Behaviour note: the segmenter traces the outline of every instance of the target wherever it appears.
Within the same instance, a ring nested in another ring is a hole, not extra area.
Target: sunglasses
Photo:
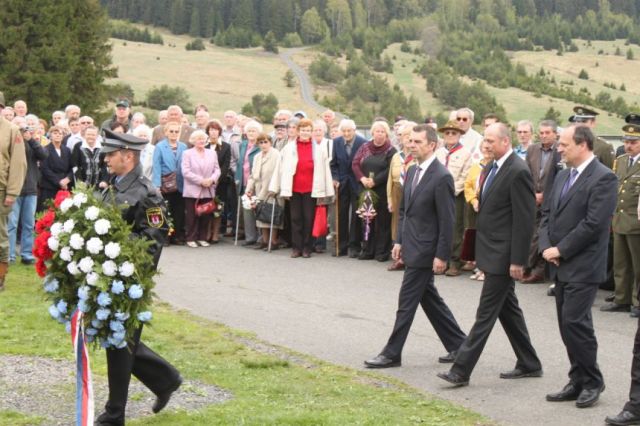
[[[467,122],[470,119],[466,117],[457,117],[456,120],[459,121]]]

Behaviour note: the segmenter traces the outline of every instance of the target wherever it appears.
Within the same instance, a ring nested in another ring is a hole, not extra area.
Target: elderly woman
[[[326,148],[328,157],[330,161],[333,157],[333,140],[326,137],[328,131],[327,129],[327,125],[323,119],[318,119],[313,121],[313,128],[312,137],[313,141],[316,146],[322,145]],[[314,239],[314,251],[317,253],[324,253],[326,250],[326,243],[327,239],[325,236]],[[334,207],[333,203],[328,206],[328,214],[329,218],[327,222],[329,224],[333,223],[335,214]]]
[[[179,139],[181,128],[181,123],[171,121],[167,123],[164,127],[165,138],[157,144],[153,154],[153,164],[152,169],[153,177],[152,182],[161,192],[168,205],[168,209],[172,219],[174,232],[170,239],[171,243],[180,245],[184,244],[184,201],[182,193],[183,189],[182,160],[183,153],[187,150],[187,145]]]
[[[313,122],[308,119],[301,119],[298,124],[297,131],[298,136],[295,143],[288,143],[281,152],[280,183],[280,196],[290,198],[292,258],[302,257],[309,258],[313,249],[312,232],[316,204],[328,204],[328,198],[334,197],[334,191],[329,163],[328,148],[325,143],[316,144],[312,142]]]
[[[186,245],[195,249],[199,245],[205,247],[209,246],[208,240],[210,229],[210,224],[213,218],[212,214],[196,215],[196,204],[200,202],[205,203],[214,199],[216,184],[221,174],[215,150],[205,148],[208,137],[204,131],[196,130],[191,134],[189,142],[194,148],[185,151],[182,157],[182,174],[184,178],[183,194],[185,206],[186,238]]]
[[[105,161],[105,155],[102,151],[102,147],[99,141],[97,140],[99,131],[97,127],[93,126],[89,126],[81,131],[82,138],[82,142],[75,145],[72,151],[72,163],[75,170],[75,176],[76,182],[84,182],[87,186],[102,189],[108,187],[108,176],[107,167]]]
[[[135,127],[132,133],[135,136],[144,139],[148,142],[144,148],[141,152],[140,159],[140,164],[142,168],[143,175],[151,181],[153,180],[153,158],[155,147],[156,146],[150,143],[152,135],[152,129],[145,124],[140,124]]]
[[[234,196],[229,197],[230,184],[233,180],[233,176],[230,172],[231,150],[230,144],[222,140],[222,126],[216,119],[208,123],[205,131],[208,136],[208,139],[206,147],[215,151],[217,156],[220,169],[220,177],[216,186],[216,195],[225,206],[225,212],[228,203]],[[209,235],[209,240],[215,244],[219,242],[219,235],[223,217],[221,215],[218,217],[214,217]],[[226,227],[226,219],[223,226]]]
[[[240,144],[234,146],[237,150],[237,163],[235,177],[236,190],[239,195],[245,194],[247,184],[251,173],[251,169],[254,159],[260,151],[257,142],[258,135],[263,132],[263,128],[261,124],[253,120],[245,122],[240,121],[239,125],[243,128],[246,135],[243,139]],[[245,241],[242,245],[246,247],[256,244],[258,240],[258,234],[256,226],[255,215],[253,209],[248,209],[238,206],[238,208],[242,208],[245,237]]]
[[[296,117],[292,117],[294,118],[289,119],[286,124],[286,130],[288,142],[294,142],[297,140],[298,136],[298,126],[300,119]]]
[[[377,213],[371,225],[371,229],[358,260],[367,260],[375,258],[381,262],[387,261],[389,257],[391,248],[391,216],[387,206],[386,186],[388,178],[391,160],[396,151],[391,145],[389,125],[383,121],[375,121],[371,127],[372,140],[364,144],[358,151],[353,159],[352,166],[355,177],[362,184],[362,191],[371,190],[377,195],[378,200],[374,207]]]
[[[396,238],[400,206],[402,200],[403,192],[404,180],[409,167],[416,163],[408,150],[408,144],[415,122],[406,121],[398,131],[398,144],[401,150],[395,153],[391,160],[389,175],[387,181],[386,193],[388,210],[391,212],[391,239],[395,242]],[[387,268],[389,271],[404,270],[404,262],[400,258]]]
[[[52,126],[49,130],[51,139],[51,143],[45,147],[47,154],[46,158],[40,162],[40,170],[41,174],[39,208],[44,208],[43,202],[50,199],[54,199],[56,194],[60,190],[70,190],[73,183],[73,166],[71,156],[71,152],[62,142],[62,130],[57,126]]]
[[[256,195],[258,202],[268,202],[273,203],[277,202],[281,206],[285,205],[282,201],[277,199],[275,195],[279,186],[279,177],[276,173],[280,165],[280,154],[278,150],[273,147],[271,139],[265,134],[261,133],[256,139],[260,149],[260,153],[254,158],[251,175],[247,185],[246,194],[249,196]],[[271,222],[266,222],[257,221],[257,227],[261,230],[262,236],[262,243],[254,247],[257,249],[266,249],[268,246]],[[274,227],[271,238],[271,249],[278,249],[278,229],[282,229],[282,224]]]

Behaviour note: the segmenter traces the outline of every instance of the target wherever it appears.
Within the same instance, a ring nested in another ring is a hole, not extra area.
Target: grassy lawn
[[[130,421],[135,425],[285,424],[296,425],[394,424],[471,425],[490,424],[489,420],[465,409],[422,393],[390,378],[340,367],[282,349],[289,359],[260,352],[241,342],[257,342],[252,336],[171,308],[164,304],[158,304],[154,313],[154,326],[145,328],[144,341],[175,364],[185,378],[219,386],[234,395],[227,403],[211,405],[200,411],[169,411],[153,416]],[[0,354],[34,355],[72,361],[70,339],[63,329],[49,318],[40,287],[40,281],[31,268],[18,265],[11,267],[6,290],[0,294]],[[42,419],[15,412],[0,411],[0,425],[42,424]],[[94,374],[104,376],[106,372],[103,352],[99,350],[93,352],[91,360]],[[100,412],[103,401],[96,401],[96,412]]]

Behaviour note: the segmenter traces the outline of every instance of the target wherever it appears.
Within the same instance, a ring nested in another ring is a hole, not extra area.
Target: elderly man
[[[454,179],[455,201],[455,220],[453,242],[453,247],[449,264],[449,267],[444,274],[452,277],[460,275],[463,268],[462,262],[460,258],[464,233],[464,222],[466,203],[464,196],[464,184],[472,164],[470,152],[465,148],[461,142],[461,137],[464,131],[457,122],[450,121],[444,126],[437,130],[443,134],[444,142],[444,146],[440,148],[435,152],[438,159],[447,169]],[[474,267],[465,265],[463,270],[472,270]]]
[[[188,125],[183,123],[182,124],[183,112],[180,106],[176,105],[170,105],[167,110],[167,122],[173,122],[182,123],[181,126],[180,133],[178,140],[188,144],[189,139],[191,134],[195,129]],[[154,145],[165,138],[164,127],[165,126],[159,125],[155,127],[153,131],[151,143]]]
[[[51,124],[52,126],[59,125],[57,124],[61,121],[59,120],[65,119],[65,115],[64,111],[61,111],[57,110],[52,113]]]
[[[596,403],[605,386],[597,361],[597,342],[593,328],[591,309],[599,287],[606,277],[607,249],[611,216],[615,208],[616,192],[616,177],[609,169],[595,160],[593,149],[595,137],[588,126],[571,126],[564,130],[558,143],[558,151],[568,167],[558,174],[544,204],[539,232],[539,248],[545,260],[550,263],[551,277],[555,282],[556,308],[560,332],[570,363],[569,382],[560,392],[547,394],[546,399],[551,402],[574,401],[578,408],[590,407]]]
[[[518,145],[514,148],[514,152],[521,158],[525,160],[527,155],[527,151],[529,147],[532,143],[533,137],[533,124],[528,120],[522,120],[517,123],[516,132],[518,141]]]
[[[195,116],[194,129],[205,131],[210,119],[210,115],[209,112],[203,109],[198,109],[200,110],[196,111]]]
[[[556,147],[557,137],[557,126],[555,122],[551,120],[544,120],[538,125],[540,144],[529,144],[526,155],[525,160],[532,175],[536,200],[535,230],[533,235],[529,257],[525,270],[525,275],[521,281],[526,284],[543,282],[545,278],[545,263],[538,249],[538,231],[540,221],[545,189],[551,186],[558,171],[558,164],[561,159]]]
[[[14,104],[13,109],[15,113],[16,116],[24,117],[27,115],[28,111],[27,105],[25,101],[21,100],[17,100]]]
[[[74,118],[78,120],[81,114],[81,110],[79,106],[73,104],[69,104],[65,109],[65,116],[67,120]]]
[[[455,111],[455,118],[459,126],[463,133],[463,136],[461,136],[460,141],[465,148],[470,152],[472,163],[479,163],[483,156],[481,150],[481,144],[483,140],[483,136],[472,128],[475,116],[473,110],[465,107]]]
[[[75,145],[82,142],[81,129],[79,118],[72,117],[68,121],[68,125],[70,132],[69,134],[65,136],[62,142],[72,152]]]
[[[101,130],[107,129],[111,129],[111,126],[116,122],[121,125],[128,130],[130,125],[131,112],[130,107],[129,101],[126,99],[121,99],[116,102],[114,113],[112,117],[104,121],[101,126]]]
[[[7,230],[7,220],[16,199],[20,196],[27,170],[27,163],[23,139],[18,128],[0,116],[0,158],[2,158],[0,165],[1,172],[0,176],[0,291],[4,290],[4,284],[9,262],[9,242]],[[5,106],[4,94],[0,91],[0,114]]]
[[[494,154],[494,161],[485,168],[486,177],[479,189],[480,204],[476,225],[476,265],[485,275],[475,322],[467,338],[458,350],[453,366],[448,372],[438,374],[439,377],[457,387],[468,385],[471,374],[481,354],[495,323],[499,319],[518,360],[514,369],[500,374],[502,379],[513,379],[542,376],[542,367],[530,340],[522,311],[516,297],[514,280],[522,278],[533,231],[535,200],[531,175],[524,161],[513,153],[509,129],[504,123],[496,123],[485,129],[485,148]]]
[[[330,109],[328,109],[323,112],[322,111],[321,117],[325,124],[326,124],[327,130],[325,137],[329,138],[330,137],[329,132],[334,121],[336,117],[336,116],[335,112]]]
[[[240,133],[237,127],[237,112],[230,110],[224,112],[223,117],[223,128],[221,136],[226,143],[231,143],[231,139],[232,135]]]

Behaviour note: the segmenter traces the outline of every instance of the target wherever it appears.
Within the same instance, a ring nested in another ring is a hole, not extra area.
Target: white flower
[[[76,207],[80,207],[82,204],[87,202],[87,195],[83,193],[77,193],[79,194],[75,194],[73,198],[73,203]]]
[[[105,254],[108,258],[113,259],[117,258],[121,251],[119,243],[112,242],[108,242],[110,243],[107,243],[104,249]]]
[[[65,200],[61,202],[60,207],[60,209],[62,213],[66,213],[73,205],[73,199],[71,198],[66,198]]]
[[[66,246],[65,245],[60,251],[59,257],[63,260],[67,262],[69,262],[72,260],[73,252],[70,247]]]
[[[63,232],[63,226],[61,223],[57,222],[56,222],[50,227],[50,231],[51,235],[55,237],[59,236],[60,233]]]
[[[73,261],[67,264],[67,270],[73,275],[78,275],[80,272],[75,261]]]
[[[124,277],[128,277],[132,275],[134,272],[134,268],[135,270],[134,264],[131,263],[127,261],[125,261],[125,262],[121,264],[119,269],[120,275]]]
[[[98,207],[94,206],[89,206],[91,207],[88,207],[84,214],[85,218],[89,220],[93,221],[97,219],[100,211]]]
[[[102,265],[102,269],[103,273],[107,276],[115,276],[117,271],[117,267],[116,263],[111,260],[106,260]]]
[[[80,234],[76,233],[75,233],[70,236],[70,238],[69,243],[72,248],[76,250],[79,250],[83,248],[84,244],[84,239]]]
[[[71,233],[73,230],[75,226],[75,221],[71,219],[66,220],[63,225],[64,232],[69,233]]]
[[[108,220],[104,219],[100,219],[95,222],[94,227],[95,230],[98,235],[103,235],[107,234],[111,226],[110,222]]]
[[[92,271],[93,266],[94,262],[92,258],[87,256],[83,258],[79,261],[78,265],[81,271],[87,274]]]
[[[92,285],[92,286],[96,284],[99,278],[99,275],[95,272],[89,272],[86,276],[86,281],[88,285]]]
[[[52,236],[48,238],[47,243],[49,248],[53,251],[57,251],[59,247],[59,241],[57,237]]]
[[[90,254],[98,254],[103,248],[103,241],[96,237],[91,237],[86,243],[86,247]]]

